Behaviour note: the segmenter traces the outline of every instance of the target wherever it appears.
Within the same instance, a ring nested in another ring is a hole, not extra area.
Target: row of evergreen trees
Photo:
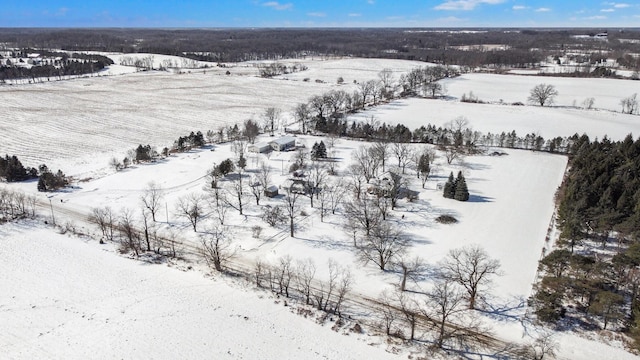
[[[470,196],[466,182],[466,180],[461,171],[459,171],[457,176],[454,180],[453,172],[451,172],[447,181],[444,186],[443,197],[453,199],[460,201],[468,201]]]
[[[636,345],[640,349],[640,139],[634,141],[630,134],[623,141],[613,142],[606,138],[592,141],[584,134],[573,143],[568,173],[558,195],[558,226],[560,231],[559,248],[546,256],[540,262],[543,277],[530,301],[540,321],[554,322],[565,316],[578,316],[582,322],[595,323],[606,329],[625,331],[635,339]],[[581,245],[586,241],[601,245],[602,251],[583,251]]]
[[[0,157],[0,178],[4,179],[8,182],[18,182],[27,180],[38,177],[39,179],[37,187],[38,191],[49,191],[58,189],[68,185],[69,182],[67,177],[59,170],[55,173],[49,170],[47,166],[42,163],[37,170],[36,168],[24,167],[18,157],[14,155],[13,156],[5,155],[5,158]]]

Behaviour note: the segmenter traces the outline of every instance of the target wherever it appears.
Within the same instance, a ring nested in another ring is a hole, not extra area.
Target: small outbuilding
[[[262,142],[258,143],[252,144],[248,146],[248,150],[249,152],[258,153],[266,153],[272,150],[272,146],[269,143]]]
[[[269,143],[269,144],[273,150],[278,151],[286,151],[290,149],[295,148],[296,139],[294,137],[286,136],[274,140],[270,142]]]
[[[278,191],[278,187],[274,185],[272,185],[268,187],[264,190],[265,197],[266,196],[270,198],[273,198],[277,196],[279,192]]]

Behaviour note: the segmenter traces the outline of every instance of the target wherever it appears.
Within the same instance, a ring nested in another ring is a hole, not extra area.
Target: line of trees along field
[[[543,276],[531,301],[539,320],[556,323],[565,318],[580,319],[585,327],[598,327],[626,333],[634,339],[636,348],[640,347],[640,140],[634,140],[629,134],[623,141],[613,142],[607,139],[591,141],[587,136],[580,137],[574,144],[568,174],[558,194],[558,225],[560,232],[558,248],[544,257],[539,263]]]
[[[638,62],[629,53],[640,52],[639,45],[632,42],[618,42],[617,38],[640,39],[640,32],[628,28],[622,32],[609,32],[609,42],[573,38],[572,35],[596,34],[602,30],[567,29],[553,30],[481,29],[477,31],[452,32],[423,29],[370,29],[194,29],[172,30],[148,29],[34,29],[0,29],[0,42],[19,47],[55,48],[76,51],[92,50],[97,51],[152,53],[185,56],[198,60],[221,62],[291,58],[328,55],[391,58],[415,60],[475,67],[483,65],[529,67],[550,55],[560,54],[574,48],[581,51],[606,52],[630,68],[638,67]],[[457,46],[503,44],[505,49],[496,51],[461,49]]]

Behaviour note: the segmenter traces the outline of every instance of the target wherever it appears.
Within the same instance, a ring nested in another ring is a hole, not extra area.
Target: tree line
[[[568,173],[558,193],[558,228],[560,232],[557,249],[547,255],[539,262],[543,277],[537,285],[535,294],[530,300],[540,320],[553,323],[564,317],[580,318],[588,324],[594,324],[601,328],[624,332],[632,336],[637,348],[640,343],[640,299],[638,291],[640,283],[640,139],[634,140],[630,133],[624,140],[615,142],[605,138],[591,141],[586,135],[579,137],[572,146]]]

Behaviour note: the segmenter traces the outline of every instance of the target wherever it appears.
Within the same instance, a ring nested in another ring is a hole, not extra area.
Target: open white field
[[[0,87],[0,131],[5,135],[0,147],[0,153],[16,154],[26,166],[37,166],[43,162],[53,169],[60,168],[70,175],[92,176],[94,172],[105,167],[112,156],[123,158],[127,150],[142,143],[154,146],[169,146],[179,136],[187,135],[192,131],[216,130],[221,126],[242,122],[251,118],[258,120],[266,108],[274,106],[282,109],[284,122],[291,118],[290,112],[298,103],[305,102],[312,96],[324,93],[337,86],[337,76],[344,76],[346,83],[339,88],[349,91],[355,90],[354,80],[374,80],[381,69],[390,68],[399,73],[409,70],[420,63],[391,60],[345,59],[305,61],[310,70],[287,76],[325,79],[328,83],[322,83],[258,78],[256,68],[237,65],[229,69],[233,73],[227,77],[225,68],[214,68],[204,71],[181,74],[162,72],[143,72],[112,76],[75,79],[67,81],[27,85]]]
[[[346,336],[331,330],[332,323],[320,327],[313,319],[296,315],[286,306],[263,293],[250,292],[223,280],[206,278],[198,271],[185,272],[165,265],[154,265],[117,256],[96,243],[57,234],[48,229],[34,228],[26,224],[0,226],[0,334],[0,346],[4,359],[115,359],[172,359],[301,359],[305,358],[342,359],[391,359],[400,357],[386,352],[384,344],[368,345],[379,342],[378,338],[352,334]]]
[[[559,136],[568,136],[585,133],[592,139],[608,136],[611,140],[621,140],[631,132],[636,139],[640,134],[640,116],[625,114],[604,110],[586,110],[570,108],[553,108],[547,107],[462,103],[454,101],[449,101],[413,98],[398,100],[351,116],[352,119],[365,120],[373,116],[378,120],[392,125],[403,124],[412,130],[430,124],[437,126],[444,126],[453,119],[463,116],[468,119],[470,128],[479,132],[498,134],[515,130],[519,136],[535,133],[547,139]]]
[[[568,78],[564,77],[504,75],[488,74],[465,74],[459,77],[445,80],[441,83],[447,88],[447,95],[460,99],[462,95],[471,91],[481,100],[487,102],[497,102],[501,100],[507,103],[521,102],[526,104],[531,89],[537,84],[544,83],[554,85],[559,94],[555,102],[555,106],[581,106],[584,100],[591,97],[595,99],[594,108],[621,111],[620,100],[640,91],[640,87],[637,81],[609,79]]]

